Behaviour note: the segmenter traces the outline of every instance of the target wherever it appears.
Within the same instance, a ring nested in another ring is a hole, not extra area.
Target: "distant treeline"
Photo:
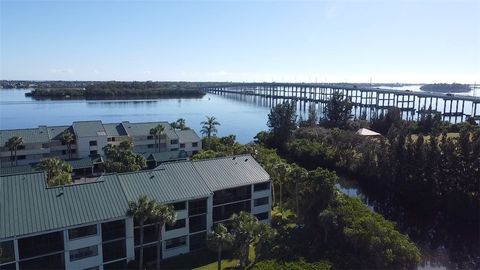
[[[447,93],[452,92],[467,92],[471,91],[471,89],[468,85],[462,84],[453,83],[453,84],[440,83],[438,84],[429,84],[421,86],[420,89],[424,91],[435,92]]]
[[[88,99],[97,98],[135,97],[202,97],[205,93],[198,88],[191,85],[186,85],[155,82],[101,82],[86,86],[84,89],[72,88],[58,88],[36,89],[26,95],[36,98],[52,98],[57,99],[74,98],[84,98]]]

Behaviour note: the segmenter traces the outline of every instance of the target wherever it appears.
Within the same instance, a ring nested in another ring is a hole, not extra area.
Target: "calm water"
[[[87,120],[101,120],[106,123],[126,121],[135,122],[162,121],[172,122],[179,118],[185,118],[188,126],[198,132],[201,128],[200,122],[204,120],[206,116],[215,116],[221,124],[218,128],[218,135],[223,136],[235,133],[240,143],[249,143],[259,131],[266,129],[267,116],[269,111],[269,107],[254,104],[209,94],[199,99],[167,99],[145,100],[43,100],[35,100],[29,97],[25,97],[25,93],[31,91],[26,89],[0,89],[0,129],[28,128],[43,125],[63,125],[70,124],[74,121]]]
[[[201,128],[200,122],[204,120],[206,116],[215,116],[221,124],[218,128],[218,136],[224,136],[230,134],[235,134],[240,143],[249,143],[259,131],[266,130],[267,116],[272,105],[283,101],[249,96],[231,95],[223,96],[208,94],[199,99],[114,100],[41,100],[35,100],[24,95],[29,89],[0,89],[0,129],[28,128],[43,125],[63,125],[70,124],[74,121],[87,120],[101,120],[105,123],[127,121],[136,122],[159,121],[174,121],[179,118],[185,118],[188,126],[199,132]],[[398,216],[403,216],[402,211],[390,202],[388,198],[374,199],[360,187],[357,181],[343,177],[337,187],[349,196],[358,197],[372,210],[382,213],[387,217],[399,222]],[[454,248],[446,248],[443,243],[438,243],[437,247],[432,249],[429,240],[415,239],[426,259],[421,269],[436,269],[457,268],[450,258],[451,253],[459,252]],[[434,230],[416,220],[401,220],[408,225],[406,232],[411,227],[422,227],[422,235],[436,234]],[[305,114],[309,105],[303,104],[297,104],[298,114]],[[471,257],[459,261],[472,261]],[[474,253],[474,257],[479,255]]]

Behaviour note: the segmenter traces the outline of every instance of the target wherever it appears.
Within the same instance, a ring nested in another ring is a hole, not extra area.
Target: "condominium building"
[[[161,255],[163,259],[203,248],[206,243],[206,236],[214,224],[228,221],[233,213],[246,210],[267,223],[270,219],[271,199],[270,178],[264,169],[249,155],[236,156],[195,161],[181,161],[164,163],[153,170],[129,173],[103,175],[95,182],[59,187],[47,187],[44,172],[38,172],[0,176],[0,265],[0,269],[121,269],[126,267],[127,263],[137,258],[140,245],[138,223],[134,218],[127,216],[128,202],[137,200],[141,194],[162,203],[174,205],[178,221],[172,226],[165,226],[161,231]],[[144,228],[144,255],[146,262],[156,259],[157,235],[156,224],[148,221]]]
[[[103,155],[103,148],[107,145],[117,145],[126,140],[132,140],[135,152],[143,154],[151,153],[177,151],[183,152],[185,156],[189,156],[201,150],[201,138],[192,130],[175,130],[166,122],[131,123],[127,121],[120,123],[114,123],[104,124],[100,121],[78,121],[69,126],[39,126],[38,128],[5,130],[0,130],[0,167],[6,167],[14,165],[10,150],[5,144],[11,137],[21,137],[24,143],[19,145],[17,151],[17,165],[25,165],[37,162],[44,158],[55,157],[62,159],[88,159],[93,156]],[[160,139],[159,150],[157,150],[154,137],[150,134],[150,130],[158,125],[163,126],[164,130],[163,134]],[[68,153],[67,145],[63,140],[63,134],[68,131],[73,134],[75,139],[71,144],[71,152]]]

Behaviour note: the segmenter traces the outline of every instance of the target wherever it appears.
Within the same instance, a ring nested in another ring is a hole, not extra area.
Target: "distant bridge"
[[[410,114],[413,121],[413,116],[416,112],[418,119],[422,113],[433,112],[437,112],[441,114],[443,119],[456,122],[459,117],[461,122],[468,117],[473,117],[477,120],[480,120],[480,97],[439,93],[406,91],[360,86],[340,84],[296,83],[228,83],[228,84],[203,87],[204,91],[216,94],[229,93],[254,96],[277,99],[286,99],[325,104],[331,98],[334,93],[341,93],[345,97],[349,98],[355,107],[360,108],[360,114],[365,113],[367,108],[373,113],[377,115],[387,110],[391,107],[395,107],[406,113],[408,119]]]

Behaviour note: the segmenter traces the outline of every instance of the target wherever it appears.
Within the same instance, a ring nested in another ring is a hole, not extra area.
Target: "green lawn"
[[[174,257],[170,259],[163,260],[160,266],[161,270],[185,270],[189,269],[208,270],[217,270],[217,254],[213,252],[206,249]],[[238,259],[233,259],[231,252],[223,252],[222,269],[237,269],[236,267],[238,264]],[[155,269],[155,262],[147,263],[147,269]],[[253,260],[254,256],[254,250],[251,246],[250,251],[250,259]]]

